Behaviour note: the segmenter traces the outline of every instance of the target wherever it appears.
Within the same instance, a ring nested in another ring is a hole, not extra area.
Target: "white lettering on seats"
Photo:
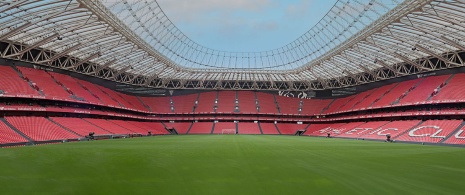
[[[455,134],[455,138],[458,139],[465,139],[465,136],[460,136],[464,131],[465,130],[460,130]]]
[[[445,138],[445,136],[438,136],[438,134],[439,134],[443,131],[440,127],[436,126],[420,126],[422,127],[418,127],[410,131],[409,132],[409,136],[414,137],[423,137],[430,136],[432,138]],[[427,134],[429,133],[423,134],[415,134],[415,132],[426,128],[432,128],[436,130],[437,131],[433,134]]]
[[[390,131],[390,130],[394,131],[398,131],[398,129],[396,128],[387,128],[380,131],[378,131],[377,135],[382,136],[386,136],[388,134],[390,133],[383,133],[386,131]]]

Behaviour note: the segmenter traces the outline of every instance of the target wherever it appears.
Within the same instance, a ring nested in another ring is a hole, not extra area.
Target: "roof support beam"
[[[100,52],[96,53],[88,57],[83,60],[82,60],[75,64],[71,66],[67,67],[64,68],[67,69],[72,69],[77,67],[89,61],[98,57],[99,57],[100,53],[98,53]]]
[[[421,51],[426,53],[441,60],[446,63],[452,64],[457,66],[461,66],[463,65],[453,62],[449,61],[451,60],[446,59],[443,57],[434,53],[427,49],[417,44],[417,45],[414,46]]]
[[[12,54],[4,57],[13,57],[19,55],[21,55],[27,52],[44,44],[45,44],[58,37],[60,35],[57,33],[54,34],[38,42],[31,45],[25,49],[15,54]]]
[[[395,52],[393,52],[393,56],[394,55],[399,58],[403,60],[407,63],[409,63],[409,64],[414,66],[421,70],[424,70],[431,71],[431,69],[424,67],[413,61],[406,57],[399,54]]]

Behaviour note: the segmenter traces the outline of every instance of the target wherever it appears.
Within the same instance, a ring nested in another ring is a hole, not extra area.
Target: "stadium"
[[[0,194],[150,194],[309,194],[464,194],[465,154],[465,2],[459,0],[337,0],[330,10],[308,31],[293,41],[277,49],[257,52],[232,52],[213,49],[198,43],[179,30],[156,0],[1,0],[0,5],[0,165]]]

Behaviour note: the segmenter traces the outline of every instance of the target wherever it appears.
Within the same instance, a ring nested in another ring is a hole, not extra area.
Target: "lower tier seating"
[[[387,134],[391,135],[392,139],[400,135],[406,131],[414,127],[420,123],[422,121],[418,120],[411,120],[409,121],[394,121],[389,123],[385,125],[380,128],[368,132],[361,136],[361,138],[368,139],[385,140]]]
[[[387,121],[377,121],[373,122],[368,122],[357,127],[349,130],[337,136],[337,137],[356,138],[357,138],[365,134],[381,127],[388,123]]]
[[[135,132],[133,132],[127,129],[113,123],[107,120],[103,119],[84,119],[87,121],[103,129],[112,133],[113,134],[131,134]]]
[[[278,132],[274,123],[259,123],[260,126],[262,130],[263,134],[279,134],[279,132]]]
[[[277,126],[281,134],[290,135],[294,135],[297,131],[298,130],[304,130],[307,125],[308,124],[300,124],[282,123],[278,123]]]
[[[113,134],[84,120],[79,118],[75,118],[57,117],[52,117],[51,119],[64,127],[69,129],[82,136],[83,137],[87,135],[91,132],[94,132],[96,136],[97,135],[106,135]]]
[[[187,133],[189,129],[193,123],[189,122],[178,122],[174,123],[165,123],[165,125],[166,127],[172,129],[170,128],[175,128],[179,135],[180,134],[187,134]]]
[[[228,132],[230,134],[236,130],[236,123],[232,122],[219,122],[215,123],[213,134],[223,134],[223,132]]]
[[[456,132],[455,132],[443,143],[450,144],[465,144],[465,127],[462,127],[461,129]]]
[[[23,142],[27,142],[28,140],[17,133],[5,124],[4,122],[0,121],[0,144],[14,143]]]
[[[238,125],[238,134],[261,134],[258,124],[259,123],[255,123],[239,122]]]
[[[213,123],[211,122],[196,122],[195,124],[194,122],[188,134],[210,134],[212,129]]]
[[[398,137],[394,137],[395,140],[405,141],[420,142],[438,143],[442,141],[454,131],[456,130],[463,121],[459,120],[428,120],[412,129],[406,132]]]
[[[43,117],[26,117],[22,116],[20,117],[5,117],[6,120],[16,128],[30,138],[35,141],[59,140],[72,139],[76,139],[81,137],[64,129],[47,119]]]

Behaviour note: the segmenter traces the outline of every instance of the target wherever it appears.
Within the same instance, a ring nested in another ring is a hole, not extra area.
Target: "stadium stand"
[[[342,110],[339,109],[345,105],[345,104],[355,98],[353,97],[355,96],[350,96],[348,97],[336,99],[330,104],[329,105],[328,109],[327,109],[323,112],[327,114],[330,113],[334,113]]]
[[[223,129],[236,129],[236,123],[223,121],[238,120],[237,128],[238,134],[278,134],[293,135],[297,129],[303,129],[307,125],[296,125],[297,120],[307,123],[315,121],[324,122],[324,124],[311,124],[304,135],[313,136],[327,136],[328,131],[334,137],[373,139],[384,140],[388,132],[394,140],[401,141],[458,144],[464,144],[464,131],[458,128],[462,120],[431,120],[425,121],[396,119],[391,122],[383,121],[370,121],[369,118],[424,116],[465,115],[460,105],[451,105],[445,108],[412,108],[397,110],[384,110],[378,111],[379,107],[408,105],[417,103],[426,104],[443,101],[446,103],[463,101],[465,96],[462,84],[465,80],[465,74],[431,76],[387,85],[346,97],[333,99],[301,99],[251,91],[218,91],[197,93],[185,95],[158,97],[139,97],[125,94],[85,81],[64,74],[17,66],[17,71],[12,67],[0,66],[0,74],[7,78],[0,81],[0,94],[9,97],[26,95],[25,98],[39,97],[43,94],[48,99],[54,99],[120,108],[137,112],[129,113],[122,110],[107,110],[103,108],[83,108],[79,106],[57,105],[41,105],[34,103],[14,103],[4,102],[0,107],[0,111],[33,112],[44,112],[89,114],[109,117],[116,116],[136,119],[142,117],[158,121],[145,122],[116,119],[95,119],[89,116],[80,117],[53,117],[49,119],[42,117],[6,116],[6,120],[22,133],[35,141],[74,139],[85,136],[92,131],[98,135],[131,134],[137,133],[145,135],[150,131],[155,135],[168,134],[160,120],[168,121],[173,120],[178,122],[166,123],[168,128],[173,127],[181,134],[212,134],[213,120],[220,120],[214,125],[213,133],[221,134]],[[0,144],[29,141],[5,125]],[[41,132],[33,130],[32,125],[40,127],[53,126],[49,130]],[[341,123],[339,120],[365,119],[365,122],[351,122]],[[146,112],[156,113],[161,115],[146,117]],[[192,125],[192,121],[197,119],[201,121]],[[20,125],[24,121],[32,126]],[[366,113],[349,113],[358,110]],[[305,114],[305,118],[297,117]],[[321,117],[311,117],[319,114]],[[273,124],[274,121],[278,121],[277,125]],[[256,108],[258,104],[260,113]],[[25,79],[20,78],[23,74]],[[183,114],[193,114],[188,116]]]
[[[191,95],[173,96],[172,98],[174,106],[174,111],[177,113],[191,113],[194,111],[196,103],[198,96],[198,94],[189,94]]]
[[[148,106],[152,112],[159,113],[170,113],[172,112],[171,107],[171,102],[170,97],[140,97],[140,98],[144,104]]]
[[[361,138],[368,139],[385,140],[387,134],[391,135],[393,139],[398,136],[418,125],[421,121],[419,120],[410,120],[408,121],[394,121],[387,124],[383,126],[382,127],[369,132],[361,136]]]
[[[318,115],[322,113],[323,109],[327,107],[333,100],[334,99],[321,99],[323,100],[315,99],[305,99],[304,98],[303,103],[301,114],[306,115]]]
[[[63,84],[66,88],[70,94],[76,96],[75,99],[87,101],[87,102],[96,104],[101,103],[102,103],[99,99],[92,95],[89,91],[85,90],[82,86],[77,83],[76,79],[67,75],[51,72],[50,71],[50,75],[58,82]]]
[[[353,138],[357,138],[367,133],[380,128],[390,122],[386,121],[375,121],[373,122],[368,122],[366,123],[351,129],[339,135],[336,136],[338,137]]]
[[[461,120],[428,120],[414,128],[397,137],[394,137],[395,140],[403,141],[418,142],[438,143],[442,141],[454,131],[456,130],[463,121]]]
[[[178,122],[174,123],[165,123],[165,126],[168,128],[175,128],[178,133],[181,134],[187,134],[192,124],[193,127],[193,123],[191,122]]]
[[[261,93],[256,93],[258,102],[259,110],[260,113],[278,113],[277,106],[275,102],[275,99],[273,94]]]
[[[310,125],[308,130],[304,133],[304,135],[313,136],[327,136],[327,133],[331,133],[332,135],[332,132],[337,130],[338,128],[347,124],[348,123],[336,123],[332,124],[312,124]]]
[[[219,92],[218,95],[218,100],[216,112],[221,113],[231,113],[235,111],[236,99],[236,92],[234,91],[225,91],[223,92]]]
[[[261,134],[258,124],[258,123],[243,122],[239,122],[238,125],[238,134]]]
[[[465,88],[462,83],[465,83],[465,73],[458,73],[460,74],[455,74],[451,80],[447,82],[447,83],[437,94],[432,97],[432,100],[436,101],[451,102],[465,102]]]
[[[33,96],[39,96],[40,94],[35,90],[29,84],[26,80],[21,78],[19,74],[13,68],[6,66],[0,66],[0,95],[5,96],[22,96],[26,95]]]
[[[376,89],[371,93],[370,92],[369,96],[364,99],[364,101],[362,101],[357,104],[353,107],[353,110],[363,110],[367,108],[370,108],[373,104],[377,102],[382,98],[383,98],[385,94],[389,93],[390,90],[397,85],[397,83],[393,83],[395,84],[386,85]]]
[[[276,99],[280,109],[281,113],[286,114],[299,114],[300,111],[299,111],[301,99],[299,98],[293,98],[281,96],[276,96]]]
[[[444,75],[440,76],[433,76],[425,78],[415,88],[399,101],[400,104],[405,104],[409,103],[411,104],[419,102],[423,102],[427,100],[440,85],[445,83],[445,81],[452,75]]]
[[[106,135],[113,134],[105,130],[87,122],[82,119],[78,118],[60,117],[51,117],[52,120],[58,123],[64,127],[69,129],[83,137],[87,135],[91,132],[94,132],[96,136],[97,135]]]
[[[98,127],[112,133],[113,134],[131,134],[135,132],[133,132],[127,129],[113,123],[107,120],[103,119],[95,119],[87,118],[83,120],[85,120],[90,123],[93,124]]]
[[[211,134],[213,125],[213,122],[194,122],[188,134]]]
[[[39,70],[31,68],[21,67],[17,67],[20,72],[33,83],[35,83],[39,90],[43,92],[47,98],[51,99],[66,100],[73,100],[73,98],[71,98],[71,94],[66,91],[65,90],[65,86],[63,86],[58,83],[46,72],[42,70]]]
[[[197,107],[195,110],[195,112],[200,113],[209,113],[214,112],[214,107],[217,95],[217,92],[206,92],[204,93],[200,93]]]
[[[217,122],[216,124],[215,122],[213,134],[223,134],[224,129],[225,130],[229,130],[233,131],[233,130],[237,132],[236,123],[232,122]]]
[[[106,94],[101,91],[95,84],[82,80],[78,80],[78,82],[83,88],[87,90],[91,93],[93,94],[93,96],[100,100],[106,105],[114,107],[120,107],[120,105],[115,100],[111,98]]]
[[[358,94],[356,95],[352,95],[355,96],[351,99],[340,108],[338,109],[341,111],[345,111],[353,109],[353,107],[357,104],[361,102],[372,93],[378,89],[372,89]]]
[[[283,123],[277,123],[278,130],[282,133],[280,134],[289,135],[293,135],[295,134],[297,130],[305,130],[307,124],[301,124]]]
[[[169,133],[165,130],[165,126],[162,123],[158,122],[148,122],[130,121],[123,121],[132,126],[127,126],[128,128],[137,133],[144,135],[148,134],[149,130],[154,135],[162,135],[167,134]],[[113,119],[112,122],[114,121]]]
[[[387,93],[372,105],[372,107],[380,107],[389,106],[391,105],[403,95],[411,90],[413,90],[417,83],[418,83],[422,80],[420,79],[415,79],[417,80],[412,80],[400,83],[399,83]]]
[[[275,135],[276,134],[281,134],[277,131],[276,126],[274,123],[259,123],[260,127],[262,130],[263,134],[271,134]]]
[[[238,91],[239,109],[240,112],[243,113],[257,113],[257,106],[256,104],[257,100],[255,96],[255,92],[245,91]]]
[[[34,141],[62,140],[71,139],[76,139],[81,137],[64,129],[43,117],[31,117],[21,116],[19,117],[5,117],[6,120],[12,125]]]
[[[14,143],[23,142],[28,142],[28,140],[19,134],[17,133],[5,124],[4,122],[0,121],[0,144]]]
[[[462,123],[461,129],[460,127],[458,131],[452,133],[448,139],[443,142],[443,143],[450,144],[459,144],[461,145],[465,144],[465,127],[462,125],[465,123]]]

